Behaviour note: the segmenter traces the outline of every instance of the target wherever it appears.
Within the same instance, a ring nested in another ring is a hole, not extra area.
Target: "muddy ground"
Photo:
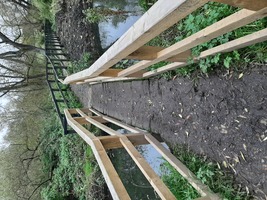
[[[70,0],[72,1],[65,0],[61,0],[61,10],[57,13],[56,18],[56,30],[57,34],[60,38],[61,43],[63,44],[71,59],[77,60],[80,59],[85,52],[89,52],[92,56],[93,60],[94,59],[98,58],[103,52],[100,41],[98,26],[97,24],[90,24],[85,22],[83,11],[88,8],[92,7],[92,2],[87,0]]]
[[[259,199],[266,199],[267,189],[267,154],[267,75],[266,66],[261,67],[252,67],[244,73],[243,77],[239,78],[240,73],[227,74],[226,72],[219,72],[205,76],[196,76],[192,79],[186,78],[177,78],[169,81],[161,78],[156,78],[147,80],[96,84],[91,87],[85,84],[71,87],[86,107],[91,106],[103,113],[121,120],[127,123],[161,135],[164,140],[172,145],[184,145],[197,154],[204,155],[231,171],[235,175],[237,184],[242,184],[244,188],[248,187],[253,194]],[[86,51],[92,52],[96,57],[102,53],[98,36],[94,36],[95,27],[84,24],[81,18],[82,14],[81,10],[90,5],[81,0],[77,1],[64,3],[65,9],[58,15],[57,26],[57,32],[71,57],[77,59]]]

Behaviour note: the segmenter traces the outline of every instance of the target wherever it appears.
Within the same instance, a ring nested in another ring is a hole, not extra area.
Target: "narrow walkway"
[[[228,169],[232,171],[236,174],[237,181],[253,190],[260,196],[264,196],[263,193],[267,194],[266,174],[267,160],[265,153],[267,152],[266,141],[267,132],[266,134],[267,117],[266,119],[267,106],[266,102],[267,96],[267,74],[266,69],[256,69],[250,73],[245,73],[242,79],[238,79],[239,74],[233,75],[229,79],[225,77],[214,75],[208,78],[199,78],[195,83],[191,80],[178,78],[172,81],[158,80],[146,80],[142,81],[106,83],[93,85],[90,90],[88,85],[73,86],[74,90],[86,107],[89,103],[96,109],[102,113],[119,119],[129,124],[160,134],[168,142],[174,145],[179,144],[185,145],[198,154],[203,154],[216,161],[223,167],[222,163],[226,163]]]

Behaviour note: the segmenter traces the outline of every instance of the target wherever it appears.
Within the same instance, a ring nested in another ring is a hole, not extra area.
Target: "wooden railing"
[[[224,3],[243,8],[245,8],[215,23],[167,48],[163,48],[148,46],[143,46],[149,41],[191,13],[198,8],[204,5],[209,0],[160,0],[149,10],[115,43],[94,63],[87,69],[69,76],[64,79],[64,84],[72,84],[93,83],[101,81],[113,81],[133,79],[144,78],[148,78],[164,72],[188,65],[186,61],[189,57],[193,57],[194,63],[199,61],[199,60],[218,53],[228,52],[242,48],[246,46],[261,42],[267,40],[267,28],[207,50],[203,52],[197,57],[192,56],[190,50],[194,47],[229,32],[246,25],[259,19],[267,16],[267,0],[215,0],[218,2]],[[139,62],[125,69],[111,69],[115,64],[126,58],[130,58],[140,60]],[[171,63],[158,69],[150,71],[144,70],[152,65],[162,61],[170,61]]]
[[[161,199],[166,200],[175,200],[176,198],[156,173],[150,166],[142,155],[138,151],[134,146],[146,144],[151,144],[158,153],[165,159],[198,191],[201,197],[197,200],[219,200],[220,198],[215,194],[205,185],[182,163],[174,156],[157,140],[150,134],[148,133],[125,124],[113,118],[103,115],[95,110],[93,109],[65,109],[65,115],[68,123],[80,136],[86,143],[90,145],[107,184],[110,192],[114,200],[126,200],[131,199],[117,172],[114,167],[106,151],[110,149],[124,148],[139,168]],[[96,136],[82,125],[91,124],[108,134],[108,136]],[[128,131],[128,134],[123,134],[106,126],[105,123],[112,123]]]

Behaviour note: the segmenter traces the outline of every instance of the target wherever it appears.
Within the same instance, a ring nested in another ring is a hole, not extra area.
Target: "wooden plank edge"
[[[211,191],[208,186],[207,186],[200,181],[187,167],[172,154],[159,142],[151,135],[145,135],[145,137],[150,144],[170,163],[188,182],[202,195],[200,196],[212,196],[212,197],[214,200],[221,199]]]
[[[127,138],[128,137],[120,137],[120,140],[122,144],[128,153],[132,158],[136,164],[142,172],[146,178],[160,197],[161,199],[166,200],[173,200],[177,199],[175,197],[168,188],[163,182],[160,178],[150,166],[143,157],[136,149],[133,145]]]
[[[257,11],[266,7],[267,7],[267,1],[265,0],[253,0],[253,2],[250,0],[237,0],[239,1],[235,0],[213,0],[213,1],[226,4],[236,7],[243,8],[250,10]]]

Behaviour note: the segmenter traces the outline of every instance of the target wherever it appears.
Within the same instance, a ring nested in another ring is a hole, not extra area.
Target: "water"
[[[109,1],[101,0],[98,0],[94,1],[94,6],[97,7],[105,7],[114,10],[121,10],[129,12],[124,14],[113,16],[106,21],[99,23],[99,29],[101,41],[102,48],[104,48],[104,49],[108,47],[113,43],[129,29],[138,19],[142,16],[143,12],[142,8],[138,5],[138,0],[113,0]]]
[[[152,200],[160,199],[149,182],[147,180],[143,174],[135,163],[125,149],[121,148],[122,149],[115,149],[110,151],[109,153],[111,160],[121,179],[128,193],[133,200],[147,200],[154,199]],[[165,161],[161,155],[156,151],[152,145],[147,144],[145,145],[140,145],[136,147],[138,151],[144,158],[160,178],[163,173],[166,173],[166,168],[164,169],[165,171],[163,172],[161,166]],[[122,134],[130,134],[126,130],[119,127],[113,124],[109,125],[112,129],[116,130]],[[169,149],[165,143],[162,143],[165,148]]]
[[[128,193],[133,200],[139,200],[160,199],[149,182],[147,180],[138,167],[132,159],[124,149],[117,149],[110,152],[112,162],[120,177]],[[161,166],[164,162],[163,157],[158,153],[156,151],[151,145],[141,145],[137,147],[139,152],[145,159],[157,174],[160,176],[162,175]]]

